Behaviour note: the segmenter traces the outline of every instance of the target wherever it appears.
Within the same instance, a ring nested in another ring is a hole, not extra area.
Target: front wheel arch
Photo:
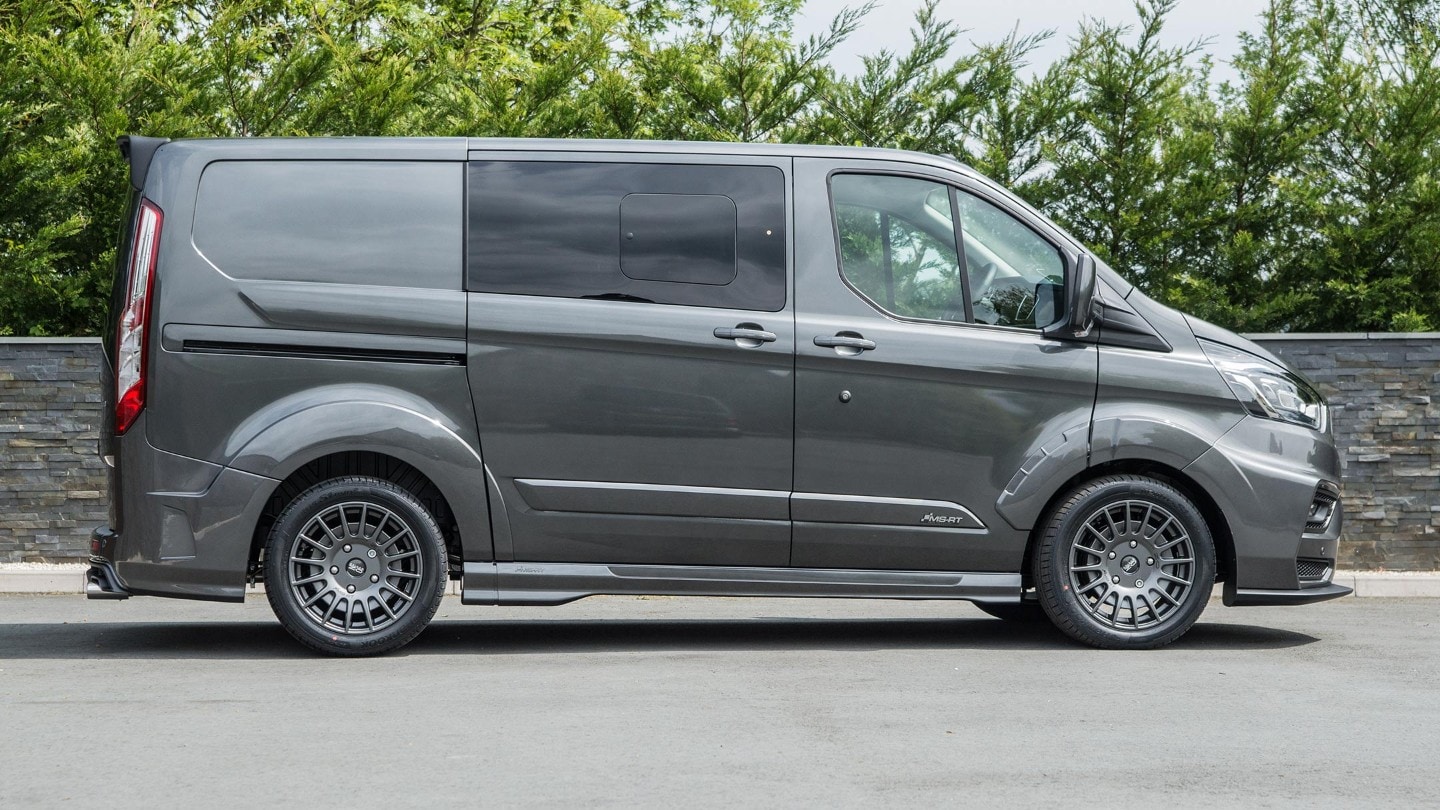
[[[1123,459],[1090,467],[1060,484],[1046,503],[1041,515],[1046,516],[1052,514],[1062,498],[1077,488],[1091,481],[1110,475],[1136,475],[1154,478],[1172,486],[1192,501],[1200,511],[1210,532],[1216,554],[1216,582],[1228,582],[1234,577],[1235,555],[1233,538],[1228,522],[1218,504],[1203,487],[1180,470],[1157,462],[1133,459]],[[1046,521],[1039,519],[1029,533],[1021,565],[1022,586],[1028,593],[1035,587],[1032,574],[1035,551],[1046,527]]]

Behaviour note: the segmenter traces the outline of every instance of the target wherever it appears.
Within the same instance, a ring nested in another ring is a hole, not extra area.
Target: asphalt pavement
[[[961,603],[823,600],[596,598],[557,608],[470,608],[448,597],[434,625],[405,651],[380,659],[341,660],[312,656],[283,633],[262,596],[234,606],[143,598],[108,604],[71,596],[0,596],[0,807],[479,806],[950,806],[1195,807],[1440,806],[1440,599],[1350,599],[1299,608],[1225,608],[1215,601],[1188,636],[1164,650],[1132,653],[1086,650],[1042,626],[1010,626]]]

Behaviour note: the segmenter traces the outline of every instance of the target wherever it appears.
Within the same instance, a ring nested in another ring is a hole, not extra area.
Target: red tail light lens
[[[164,212],[148,200],[142,200],[138,212],[129,269],[129,283],[118,327],[117,343],[115,431],[122,435],[133,423],[145,406],[145,378],[149,331],[150,303]]]

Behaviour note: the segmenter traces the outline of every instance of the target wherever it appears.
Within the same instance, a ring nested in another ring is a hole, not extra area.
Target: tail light
[[[128,274],[129,281],[117,331],[115,432],[123,435],[145,407],[146,360],[150,335],[149,320],[154,277],[164,212],[148,200],[142,200],[139,207]]]

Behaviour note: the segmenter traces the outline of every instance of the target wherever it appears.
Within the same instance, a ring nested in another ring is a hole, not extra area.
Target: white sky
[[[1043,68],[1069,50],[1069,40],[1076,32],[1083,16],[1133,25],[1138,20],[1132,0],[1012,0],[940,0],[939,12],[967,30],[961,41],[988,42],[999,40],[1018,25],[1021,35],[1054,29],[1054,37],[1032,55],[1032,67]],[[1242,30],[1258,30],[1258,17],[1268,0],[1182,0],[1167,18],[1164,37],[1168,44],[1179,44],[1199,39],[1211,39],[1207,50],[1214,58],[1213,80],[1218,81],[1234,77],[1228,62],[1238,48],[1238,35]],[[909,31],[914,21],[914,11],[922,5],[921,0],[879,0],[877,7],[863,22],[860,29],[832,55],[831,64],[844,73],[855,74],[861,71],[859,56],[883,49],[903,52],[909,50]],[[846,6],[858,6],[865,0],[808,0],[796,27],[800,38],[823,31],[835,14]]]

